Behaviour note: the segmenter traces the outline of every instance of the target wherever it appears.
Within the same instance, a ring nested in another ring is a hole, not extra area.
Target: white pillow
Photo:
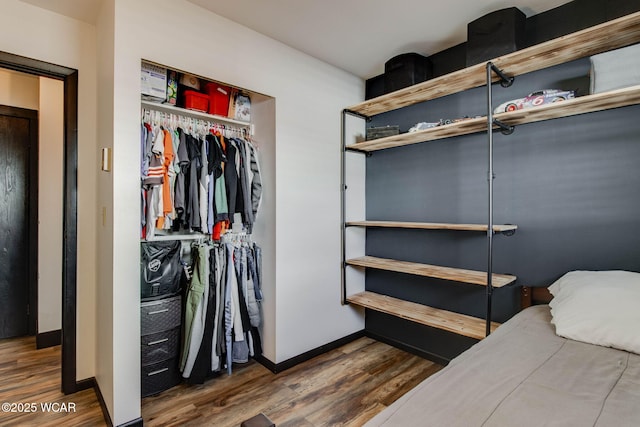
[[[556,334],[563,337],[592,344],[620,349],[640,354],[640,273],[624,271],[571,271],[560,278],[548,288],[554,297],[550,304],[553,323],[556,327]]]

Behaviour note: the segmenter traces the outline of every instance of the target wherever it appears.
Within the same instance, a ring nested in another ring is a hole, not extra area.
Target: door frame
[[[64,150],[63,191],[63,237],[62,296],[61,386],[63,393],[68,394],[87,388],[84,383],[79,385],[76,379],[76,344],[77,312],[76,308],[77,300],[77,209],[78,125],[78,70],[0,51],[0,67],[39,76],[51,78],[63,81],[64,85],[64,139],[63,146]]]
[[[38,194],[39,184],[38,180],[39,172],[39,146],[38,111],[19,107],[0,105],[0,115],[29,120],[29,127],[28,168],[26,179],[28,179],[28,235],[27,240],[29,261],[27,266],[28,270],[28,299],[29,309],[27,314],[28,322],[28,335],[36,335],[37,331],[38,303],[38,226]]]

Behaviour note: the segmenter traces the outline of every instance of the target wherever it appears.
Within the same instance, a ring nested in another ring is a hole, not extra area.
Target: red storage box
[[[212,82],[206,84],[205,89],[209,97],[209,114],[219,115],[227,117],[228,113],[230,94],[231,90],[230,87],[225,86]]]
[[[195,110],[203,112],[207,112],[209,105],[209,96],[195,91],[187,90],[185,92],[184,90],[185,108],[188,109]]]

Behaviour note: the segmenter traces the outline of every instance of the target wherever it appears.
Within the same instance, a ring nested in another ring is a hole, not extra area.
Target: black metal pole
[[[346,227],[345,223],[346,215],[346,158],[346,118],[347,110],[343,110],[341,118],[341,175],[340,180],[341,202],[341,285],[341,304],[343,305],[347,304],[346,297]]]
[[[492,99],[492,73],[496,68],[491,61],[486,64],[487,90],[487,123],[488,145],[488,194],[487,249],[487,280],[486,293],[487,297],[486,320],[486,337],[491,333],[492,301],[493,288],[492,283],[493,234],[493,181],[494,177],[493,168],[493,122]]]

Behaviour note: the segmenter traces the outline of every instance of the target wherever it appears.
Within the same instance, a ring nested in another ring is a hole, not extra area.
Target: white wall
[[[96,168],[97,158],[95,142],[96,114],[95,100],[96,96],[95,28],[86,24],[24,3],[17,0],[2,0],[2,12],[0,16],[0,51],[6,52],[40,60],[72,68],[79,70],[78,128],[79,146],[78,188],[78,260],[77,281],[78,285],[77,332],[77,380],[95,376],[95,346],[96,326],[95,319],[96,303],[95,299],[96,267]]]
[[[132,412],[129,419],[114,420],[115,407],[114,384],[116,368],[114,364],[115,350],[114,324],[118,316],[114,311],[114,270],[117,266],[114,262],[113,222],[114,200],[113,173],[100,171],[98,178],[98,196],[97,253],[99,261],[97,265],[97,295],[99,303],[96,311],[98,330],[97,343],[96,379],[113,423],[117,425],[140,416]],[[97,102],[98,124],[98,147],[114,149],[114,75],[114,30],[115,6],[113,1],[103,1],[97,24],[97,71],[98,93]],[[140,372],[130,377],[134,389],[130,394],[139,395],[139,384]],[[139,343],[127,353],[131,358],[134,351],[138,355],[134,360],[139,363]],[[139,323],[139,307],[136,313],[138,317],[132,323],[132,334],[136,333],[135,328]],[[135,278],[124,283],[137,290]],[[129,319],[133,313],[128,312]],[[125,310],[130,307],[119,308]]]
[[[264,337],[267,342],[265,356],[277,363],[362,329],[363,317],[353,308],[340,306],[340,218],[339,205],[340,109],[362,100],[364,86],[362,80],[182,0],[115,0],[113,79],[113,204],[106,209],[112,213],[113,241],[113,366],[99,366],[98,371],[113,369],[113,392],[105,396],[115,425],[140,416],[137,380],[139,376],[138,356],[139,334],[138,325],[139,229],[139,71],[142,58],[275,97],[276,101],[275,193],[276,233],[274,268],[274,282],[265,284],[265,292],[273,297],[264,304],[275,324],[264,328],[272,334]],[[100,112],[100,120],[109,120],[107,112]]]
[[[0,68],[0,105],[4,105],[34,110],[39,110],[39,84],[38,77],[10,70]]]
[[[39,205],[38,236],[38,333],[61,329],[62,309],[62,260],[63,210],[63,174],[64,84],[61,80],[39,77],[39,185],[38,191]]]
[[[276,307],[274,303],[276,299],[276,290],[274,285],[276,278],[276,154],[275,146],[276,138],[276,100],[270,97],[254,95],[251,99],[251,120],[255,130],[253,141],[257,149],[261,170],[261,179],[263,187],[260,209],[256,217],[252,232],[254,241],[262,247],[262,279],[263,295],[265,303],[262,308],[263,321],[260,329],[263,349],[263,354],[273,360],[276,353]]]

